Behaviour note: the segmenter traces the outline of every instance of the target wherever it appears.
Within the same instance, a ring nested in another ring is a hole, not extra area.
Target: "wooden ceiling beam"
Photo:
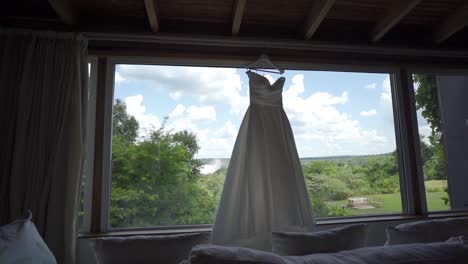
[[[60,18],[64,24],[69,25],[75,25],[77,22],[77,15],[73,7],[72,2],[71,0],[48,0],[49,3],[56,13]]]
[[[326,16],[333,5],[335,1],[336,0],[316,0],[315,3],[309,12],[309,13],[304,24],[305,24],[304,33],[304,39],[308,40],[312,37]]]
[[[462,29],[468,25],[468,1],[460,8],[458,8],[456,12],[447,18],[442,23],[436,30],[434,36],[434,41],[439,44],[446,40],[454,34]]]
[[[157,9],[157,0],[144,0],[145,7],[149,24],[150,24],[151,30],[155,33],[159,32],[160,27],[158,14]]]
[[[240,30],[240,26],[242,21],[243,16],[246,3],[246,0],[236,0],[234,1],[233,10],[232,29],[232,35],[238,35]]]
[[[398,1],[392,1],[392,5],[388,12],[376,25],[373,30],[371,34],[371,41],[376,42],[383,38],[385,34],[393,28],[396,24],[400,22],[402,18],[406,16],[415,6],[419,4],[423,0],[400,0]]]

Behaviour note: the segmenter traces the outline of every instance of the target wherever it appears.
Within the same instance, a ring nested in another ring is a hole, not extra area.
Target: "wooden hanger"
[[[259,58],[255,61],[249,64],[248,64],[246,68],[250,70],[254,70],[264,72],[279,74],[283,74],[285,70],[281,68],[273,63],[266,54],[261,54]],[[267,68],[272,68],[277,70],[278,71],[267,70],[263,69],[266,67]]]

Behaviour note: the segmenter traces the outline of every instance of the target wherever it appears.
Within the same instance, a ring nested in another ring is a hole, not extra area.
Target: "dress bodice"
[[[279,78],[272,84],[270,84],[269,80],[265,77],[251,71],[248,71],[247,74],[249,78],[250,94],[250,103],[253,104],[269,105],[276,106],[282,106],[282,91],[285,80],[284,76]]]

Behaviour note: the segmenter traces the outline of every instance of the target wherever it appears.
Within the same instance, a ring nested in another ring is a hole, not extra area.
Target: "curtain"
[[[30,209],[33,214],[33,221],[49,247],[57,258],[58,263],[74,263],[76,239],[76,224],[81,172],[84,154],[86,105],[88,96],[87,83],[87,42],[80,35],[69,33],[38,32],[0,28],[0,130],[3,134],[0,138],[0,224],[5,224],[22,216],[26,209]]]

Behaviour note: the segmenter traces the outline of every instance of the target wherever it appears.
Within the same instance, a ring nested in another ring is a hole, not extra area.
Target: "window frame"
[[[95,128],[96,103],[97,79],[97,64],[98,60],[96,56],[88,56],[87,62],[90,66],[89,72],[88,89],[89,95],[87,104],[86,133],[85,151],[86,159],[85,167],[83,169],[83,173],[82,177],[85,177],[85,186],[83,192],[83,221],[81,226],[77,226],[78,232],[90,230],[91,226],[91,209],[93,205],[92,197],[94,173],[93,171],[94,167]],[[79,199],[81,199],[81,191],[80,196]],[[81,184],[79,189],[81,190]]]
[[[468,210],[453,210],[428,213],[425,196],[424,180],[422,176],[422,168],[419,141],[414,138],[419,137],[418,130],[412,77],[412,73],[423,71],[451,73],[467,72],[463,69],[452,69],[432,67],[380,66],[367,66],[358,61],[353,65],[310,63],[282,63],[283,68],[295,70],[337,71],[346,72],[379,73],[386,73],[390,76],[396,147],[400,180],[400,190],[402,206],[402,213],[397,213],[339,217],[317,218],[317,225],[359,222],[373,222],[406,219],[417,219],[430,217],[468,215]],[[197,59],[150,57],[116,56],[101,56],[96,58],[97,74],[96,131],[96,141],[94,155],[94,169],[92,193],[92,208],[89,213],[91,221],[89,230],[83,230],[82,234],[159,234],[210,231],[213,224],[183,225],[115,228],[109,227],[110,209],[111,179],[111,167],[112,109],[114,91],[115,65],[120,64],[217,67],[228,67],[243,68],[243,61],[232,61]]]
[[[422,183],[421,182],[423,196],[421,198],[425,205],[425,214],[434,216],[435,215],[456,215],[461,214],[467,216],[468,214],[468,209],[461,209],[439,210],[429,211],[429,208],[427,206],[427,201],[426,192],[424,181],[424,173],[422,161],[421,157],[421,153],[419,137],[419,127],[416,112],[416,104],[414,96],[414,81],[413,76],[416,74],[428,74],[439,75],[462,76],[468,76],[468,68],[464,69],[456,68],[442,68],[438,67],[416,66],[407,67],[408,75],[409,92],[413,94],[413,100],[411,105],[414,107],[414,111],[415,137],[418,137],[417,144],[417,155],[419,156],[417,165]],[[447,164],[447,158],[444,154],[444,159]],[[444,144],[444,150],[446,147]]]

